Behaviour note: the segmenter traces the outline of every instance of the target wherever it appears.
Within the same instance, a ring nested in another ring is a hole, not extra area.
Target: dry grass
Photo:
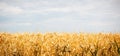
[[[46,34],[38,33],[13,33],[15,34],[11,33],[0,33],[0,56],[120,56],[120,33],[113,33],[115,34],[111,33],[44,33]]]

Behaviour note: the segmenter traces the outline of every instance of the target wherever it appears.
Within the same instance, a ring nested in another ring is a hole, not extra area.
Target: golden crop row
[[[114,33],[116,34],[112,33],[44,33],[46,34],[38,33],[13,33],[15,34],[11,33],[0,33],[0,56],[120,56],[120,33]]]

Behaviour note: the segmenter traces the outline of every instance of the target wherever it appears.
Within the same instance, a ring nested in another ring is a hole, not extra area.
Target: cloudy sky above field
[[[120,0],[0,0],[0,32],[120,32]]]

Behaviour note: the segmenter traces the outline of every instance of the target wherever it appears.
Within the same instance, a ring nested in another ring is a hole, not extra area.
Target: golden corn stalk
[[[43,33],[45,34],[39,33],[0,33],[0,56],[120,56],[120,33]]]

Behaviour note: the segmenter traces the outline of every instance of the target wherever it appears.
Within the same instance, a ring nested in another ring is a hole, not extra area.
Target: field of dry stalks
[[[0,56],[120,56],[120,33],[43,33],[45,34],[41,33],[0,33]]]

